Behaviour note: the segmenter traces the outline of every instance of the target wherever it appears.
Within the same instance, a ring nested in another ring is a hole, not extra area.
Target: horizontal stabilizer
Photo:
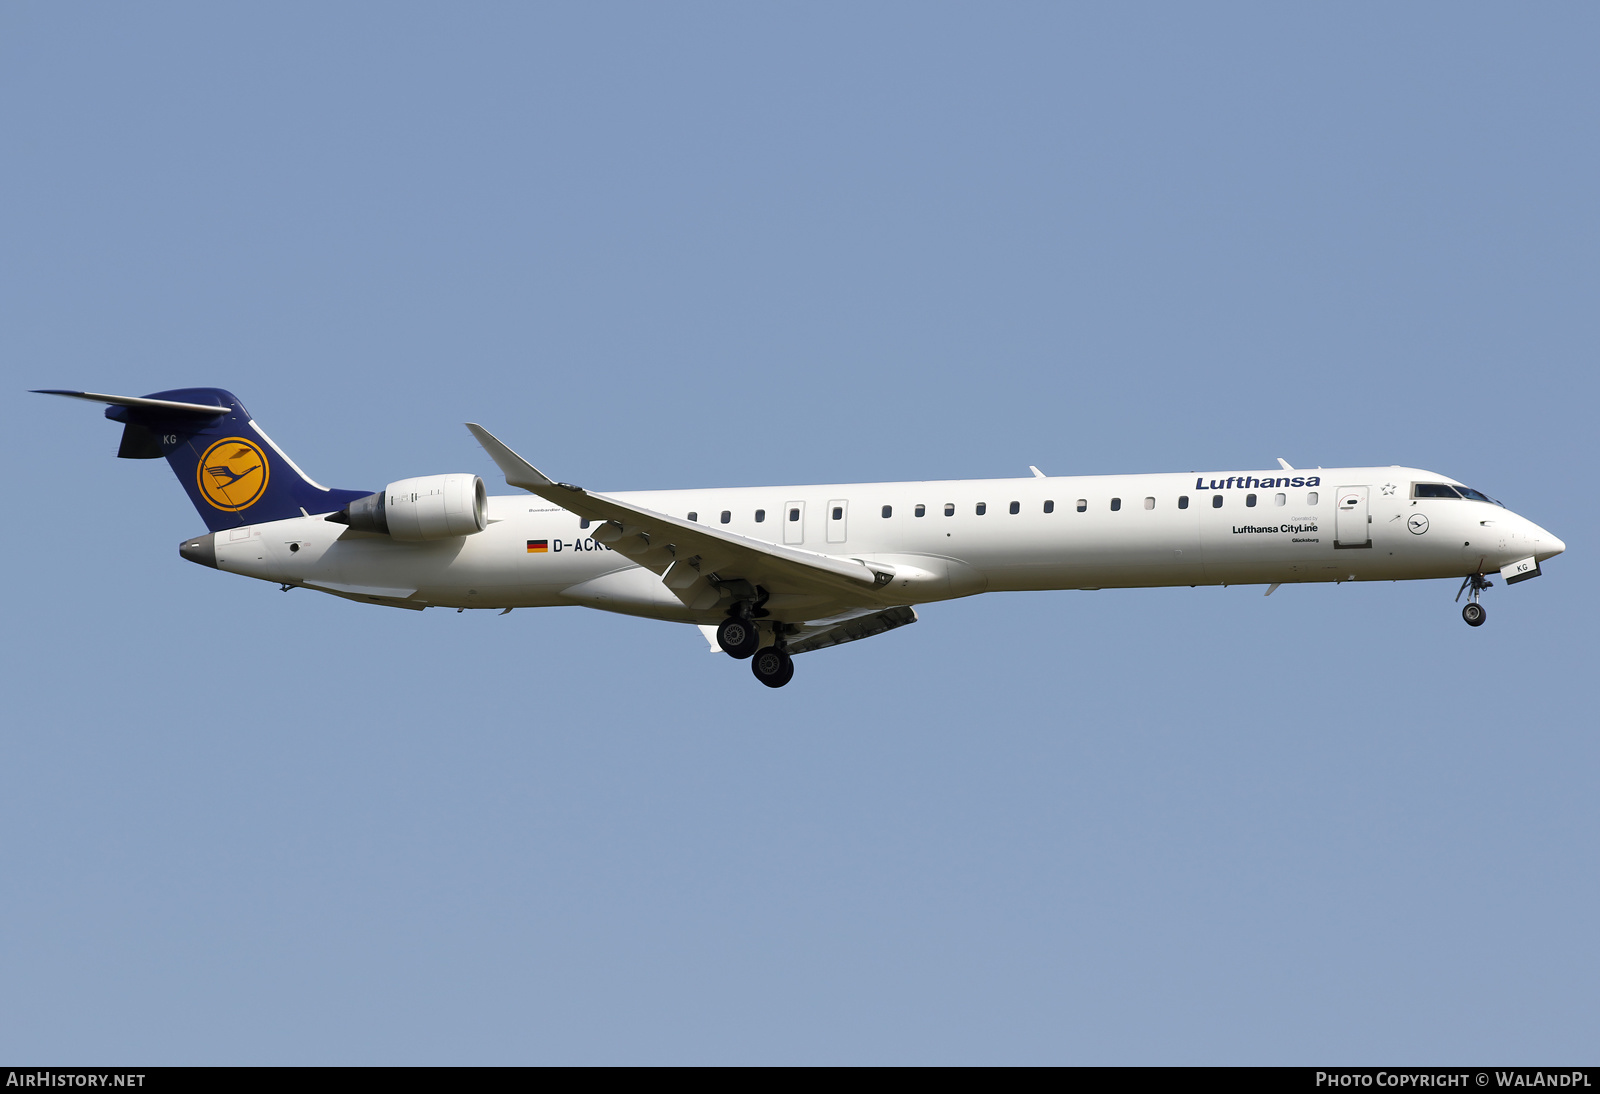
[[[32,393],[49,394],[80,399],[139,410],[144,410],[166,415],[213,417],[229,414],[232,408],[227,407],[149,398],[123,396],[54,389],[35,389]]]

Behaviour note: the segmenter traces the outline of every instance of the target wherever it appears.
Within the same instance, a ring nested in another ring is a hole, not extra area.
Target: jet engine
[[[469,474],[447,474],[406,479],[389,484],[385,491],[354,500],[342,510],[327,517],[328,521],[345,524],[358,531],[387,534],[397,541],[422,542],[474,534],[486,528],[487,495],[483,481],[478,476]]]

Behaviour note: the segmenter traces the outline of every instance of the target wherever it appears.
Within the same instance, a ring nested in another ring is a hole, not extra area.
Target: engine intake
[[[486,528],[487,493],[481,477],[468,474],[447,474],[406,479],[389,484],[384,491],[354,500],[342,510],[327,517],[328,521],[345,524],[358,531],[386,534],[399,541],[420,542],[474,534]]]

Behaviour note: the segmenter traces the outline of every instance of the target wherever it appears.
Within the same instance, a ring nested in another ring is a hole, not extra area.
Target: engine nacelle
[[[487,493],[482,479],[472,474],[447,474],[406,479],[389,484],[383,492],[355,500],[338,513],[328,515],[327,520],[348,525],[355,530],[387,534],[399,541],[420,542],[474,534],[486,528]]]

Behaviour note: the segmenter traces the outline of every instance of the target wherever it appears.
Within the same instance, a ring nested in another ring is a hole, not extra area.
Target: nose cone
[[[217,560],[214,537],[214,533],[208,533],[187,539],[180,544],[180,555],[189,561],[217,569]]]
[[[1535,558],[1541,561],[1564,552],[1565,548],[1564,542],[1538,525],[1528,522],[1526,534],[1532,545]]]

